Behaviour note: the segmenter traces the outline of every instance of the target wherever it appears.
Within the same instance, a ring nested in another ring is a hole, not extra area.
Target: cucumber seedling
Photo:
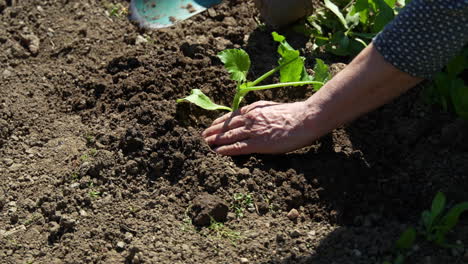
[[[278,66],[264,74],[253,82],[247,81],[247,76],[250,68],[251,62],[250,58],[247,52],[241,49],[228,49],[221,52],[218,55],[227,70],[231,75],[231,79],[237,82],[236,92],[231,107],[220,105],[213,102],[199,89],[192,89],[191,95],[176,101],[179,102],[187,101],[207,110],[221,110],[234,111],[238,109],[241,102],[248,92],[290,86],[294,86],[313,85],[315,91],[325,84],[324,83],[330,79],[330,74],[327,67],[321,59],[316,59],[316,64],[314,68],[315,75],[311,76],[307,73],[304,64],[305,58],[300,55],[299,51],[291,47],[286,41],[285,37],[274,32],[272,34],[274,41],[279,42],[278,51],[280,58],[278,61]],[[279,70],[280,76],[280,82],[275,84],[263,85],[257,85],[261,82]]]

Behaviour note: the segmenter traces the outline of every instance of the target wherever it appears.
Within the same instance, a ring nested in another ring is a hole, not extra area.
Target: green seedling
[[[468,48],[465,48],[462,53],[452,59],[444,69],[444,70],[437,74],[434,80],[425,92],[426,100],[432,103],[440,105],[445,111],[453,111],[459,116],[465,119],[468,119],[468,81],[462,78],[468,73]]]
[[[101,192],[95,191],[93,191],[93,190],[89,192],[90,197],[93,198],[97,198],[101,196]]]
[[[234,195],[234,202],[232,206],[232,208],[237,218],[241,218],[244,217],[244,213],[247,207],[248,208],[254,207],[254,205],[253,198],[251,194],[246,194],[238,193]]]
[[[274,41],[279,42],[278,52],[280,56],[277,67],[269,71],[261,76],[253,82],[247,81],[247,76],[250,69],[251,61],[249,55],[243,49],[229,49],[221,52],[217,55],[224,64],[226,69],[231,75],[231,79],[237,82],[236,92],[231,107],[215,104],[199,89],[193,89],[190,96],[177,100],[178,103],[187,101],[207,110],[219,110],[234,111],[238,109],[240,104],[243,99],[249,92],[289,86],[296,86],[313,85],[314,90],[318,90],[330,77],[327,66],[322,61],[318,59],[314,70],[316,75],[310,76],[307,72],[304,65],[305,58],[300,55],[299,51],[292,48],[286,41],[285,37],[274,32],[272,34]],[[278,71],[280,74],[280,83],[259,86],[260,83]]]
[[[417,234],[415,229],[411,227],[406,230],[402,234],[397,241],[395,245],[396,257],[394,261],[392,262],[387,261],[382,264],[403,264],[407,255],[408,251],[412,248],[416,239]]]
[[[458,245],[451,245],[446,242],[446,235],[455,227],[459,220],[460,215],[468,210],[468,202],[459,203],[454,206],[446,212],[446,198],[443,193],[439,192],[435,197],[432,203],[431,209],[423,212],[422,215],[421,220],[423,228],[423,234],[428,241],[433,242],[440,246],[445,247],[458,247]]]
[[[93,148],[91,149],[90,149],[88,153],[89,153],[89,155],[94,157],[94,155],[95,157],[98,151],[94,148]]]
[[[121,4],[120,3],[116,4],[110,3],[105,3],[105,6],[110,17],[122,17],[128,15],[128,9]]]
[[[90,158],[88,154],[84,154],[80,156],[80,158],[81,162],[85,162],[89,160],[89,158]]]
[[[385,25],[392,21],[401,8],[410,1],[400,0],[369,0],[341,1],[338,5],[329,0],[324,0],[324,7],[319,9],[311,16],[306,19],[307,25],[300,25],[296,26],[296,30],[312,37],[314,42],[314,48],[324,47],[326,51],[339,56],[353,56],[357,54],[383,29]]]
[[[96,140],[95,137],[94,137],[90,135],[86,135],[85,138],[85,139],[88,145],[89,144],[94,144]]]
[[[90,197],[94,199],[99,197],[103,194],[101,192],[93,190],[94,186],[95,185],[91,182],[90,182],[88,187],[91,189],[88,194],[89,194]]]
[[[70,174],[70,177],[72,181],[77,181],[80,177],[78,173],[74,172]]]
[[[222,223],[218,222],[212,218],[209,227],[208,225],[208,229],[214,232],[216,238],[220,239],[225,238],[223,239],[227,239],[233,243],[238,240],[242,238],[241,233],[236,231],[234,231],[227,227]]]

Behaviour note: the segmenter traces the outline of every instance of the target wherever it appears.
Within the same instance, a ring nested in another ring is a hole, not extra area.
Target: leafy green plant
[[[240,104],[243,99],[249,92],[289,86],[294,86],[313,85],[314,90],[318,90],[330,77],[327,66],[322,61],[318,59],[314,69],[315,75],[313,76],[308,75],[304,65],[305,58],[300,55],[299,51],[291,47],[286,41],[285,37],[273,31],[272,35],[274,40],[279,43],[278,52],[280,56],[277,67],[269,71],[261,76],[253,82],[247,81],[247,76],[250,68],[251,62],[249,55],[243,49],[229,49],[221,52],[217,55],[224,64],[226,69],[231,75],[231,79],[237,82],[236,92],[231,107],[215,104],[199,89],[193,89],[190,96],[177,100],[178,103],[185,101],[193,103],[202,108],[209,110],[221,110],[234,111],[238,109]],[[258,84],[278,71],[280,74],[280,83],[260,86]]]
[[[465,48],[462,53],[452,59],[444,69],[444,70],[437,74],[433,82],[428,87],[425,93],[426,99],[431,103],[439,104],[445,111],[452,111],[462,118],[468,119],[468,80],[461,78],[466,75],[468,71],[468,48]]]
[[[439,192],[435,197],[432,203],[431,209],[423,212],[421,218],[423,229],[423,234],[428,241],[434,242],[438,245],[444,247],[457,247],[457,245],[451,245],[446,242],[446,237],[447,233],[453,229],[457,224],[462,213],[468,210],[468,202],[465,202],[457,204],[447,211],[445,210],[446,204],[446,198],[443,193]]]
[[[367,46],[370,41],[391,21],[403,6],[409,2],[408,0],[366,0],[344,1],[342,5],[336,4],[329,0],[324,0],[324,7],[317,10],[314,14],[307,18],[307,25],[298,25],[295,29],[313,38],[314,44],[314,48],[324,47],[326,51],[339,56],[354,56]]]
[[[242,218],[244,215],[245,210],[254,206],[253,198],[251,194],[248,194],[238,193],[233,195],[234,201],[232,207],[237,218]]]
[[[416,231],[416,229],[412,227],[408,228],[400,237],[395,244],[396,257],[394,261],[386,261],[382,264],[402,264],[404,263],[409,251],[413,246],[418,236],[422,235],[427,241],[432,242],[441,247],[452,248],[460,247],[460,245],[451,245],[446,242],[446,236],[457,224],[462,213],[468,211],[468,202],[465,202],[457,204],[450,209],[446,211],[446,197],[442,192],[438,192],[432,202],[431,209],[423,211],[421,218],[421,228]]]
[[[411,227],[411,228],[406,229],[402,234],[397,241],[395,245],[396,257],[394,261],[392,262],[387,261],[382,264],[403,264],[405,260],[407,253],[412,247],[416,239],[417,234],[415,229]]]

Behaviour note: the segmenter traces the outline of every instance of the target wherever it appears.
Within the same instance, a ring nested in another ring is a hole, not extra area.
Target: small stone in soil
[[[135,40],[135,45],[139,45],[147,43],[148,41],[147,39],[140,35],[138,35]]]
[[[25,43],[29,50],[33,55],[37,55],[39,51],[40,39],[35,35],[31,33],[32,34],[20,34],[20,38],[21,37],[23,42]]]
[[[296,209],[292,209],[287,215],[287,216],[290,220],[294,220],[298,218],[299,217],[299,213]]]
[[[240,258],[240,263],[249,263],[249,260],[246,258]]]
[[[353,253],[356,257],[361,257],[362,255],[362,254],[359,250],[355,249],[354,248]]]
[[[2,74],[2,75],[4,78],[8,78],[12,76],[12,72],[7,69],[5,69]]]
[[[121,241],[120,240],[117,244],[117,249],[124,249],[125,245],[125,242]]]

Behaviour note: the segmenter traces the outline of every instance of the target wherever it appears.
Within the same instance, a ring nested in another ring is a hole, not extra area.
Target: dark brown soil
[[[228,1],[172,28],[155,31],[141,30],[124,16],[109,17],[109,3],[93,0],[0,1],[0,263],[357,263],[370,264],[381,263],[391,256],[394,242],[407,226],[415,225],[437,191],[446,193],[451,204],[468,200],[468,123],[423,103],[418,89],[318,141],[308,148],[285,155],[253,155],[231,158],[214,154],[199,135],[221,113],[204,111],[187,104],[176,105],[175,100],[188,94],[193,87],[201,89],[219,103],[228,104],[235,88],[215,54],[226,48],[244,48],[252,55],[254,78],[272,67],[276,63],[275,45],[270,39],[271,29],[258,26],[254,19],[257,14],[252,3],[247,1]],[[419,240],[407,263],[467,263],[468,252],[441,248]],[[207,193],[213,195],[208,205],[213,209],[229,207],[229,215],[221,214],[219,219],[225,223],[196,227],[189,218],[203,211],[203,200]],[[261,99],[284,101],[302,100],[312,93],[305,87],[252,94],[246,100],[252,102]],[[304,38],[291,32],[284,31],[292,45],[304,51],[311,69],[315,56]],[[448,239],[468,244],[468,222],[465,216]],[[299,210],[299,217],[291,221],[286,215],[292,209]],[[347,63],[326,57],[329,63]],[[253,204],[246,203],[248,194],[253,200]],[[39,49],[33,45],[39,39]]]

